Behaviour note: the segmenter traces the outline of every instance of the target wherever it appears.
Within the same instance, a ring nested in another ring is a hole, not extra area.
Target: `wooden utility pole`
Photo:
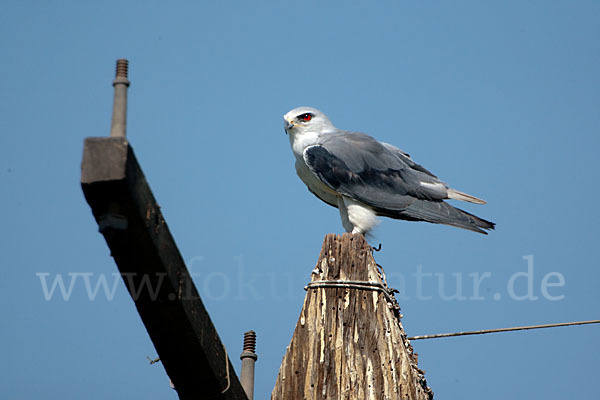
[[[400,321],[399,309],[391,291],[383,280],[372,255],[372,249],[361,235],[345,234],[341,236],[331,234],[326,237],[305,298],[303,307],[291,341],[283,360],[271,399],[275,400],[304,399],[369,399],[384,400],[399,399],[420,400],[431,399],[434,395],[425,380],[423,372],[417,366],[417,361]]]

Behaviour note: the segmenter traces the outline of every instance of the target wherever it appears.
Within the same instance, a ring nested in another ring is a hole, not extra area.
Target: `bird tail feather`
[[[412,204],[402,211],[397,217],[406,219],[419,220],[435,223],[449,225],[473,231],[484,234],[488,233],[484,230],[493,230],[495,227],[495,223],[486,220],[443,202],[433,202],[421,200]]]
[[[463,201],[469,202],[477,204],[486,204],[486,201],[478,198],[469,194],[450,188],[447,191],[448,198]]]

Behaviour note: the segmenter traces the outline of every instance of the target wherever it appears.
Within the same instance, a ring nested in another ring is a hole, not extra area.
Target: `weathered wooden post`
[[[284,357],[272,396],[272,400],[307,399],[406,399],[414,400],[431,399],[434,395],[425,380],[423,371],[418,368],[415,356],[401,324],[399,311],[392,292],[382,280],[372,255],[372,249],[361,235],[345,234],[341,236],[331,234],[326,236],[311,282],[307,287],[307,292],[302,310],[290,344]]]

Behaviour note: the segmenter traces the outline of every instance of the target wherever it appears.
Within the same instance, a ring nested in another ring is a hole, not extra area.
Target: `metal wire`
[[[409,340],[418,340],[451,337],[460,336],[475,335],[491,333],[496,333],[516,331],[559,327],[568,326],[592,324],[596,324],[600,323],[600,320],[590,320],[586,321],[581,321],[560,323],[537,325],[495,329],[472,331],[426,335],[408,337]]]
[[[308,283],[304,289],[306,290],[320,288],[337,288],[354,289],[375,291],[382,293],[388,302],[395,306],[397,305],[397,302],[393,295],[398,292],[398,290],[384,286],[383,282],[369,281],[341,280],[325,280],[323,281],[317,281]]]

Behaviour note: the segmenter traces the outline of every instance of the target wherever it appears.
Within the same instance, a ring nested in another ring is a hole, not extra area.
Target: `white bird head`
[[[307,132],[318,132],[322,133],[328,131],[334,130],[336,129],[325,114],[315,108],[303,106],[304,107],[295,108],[284,115],[285,130],[287,134],[301,134]]]

